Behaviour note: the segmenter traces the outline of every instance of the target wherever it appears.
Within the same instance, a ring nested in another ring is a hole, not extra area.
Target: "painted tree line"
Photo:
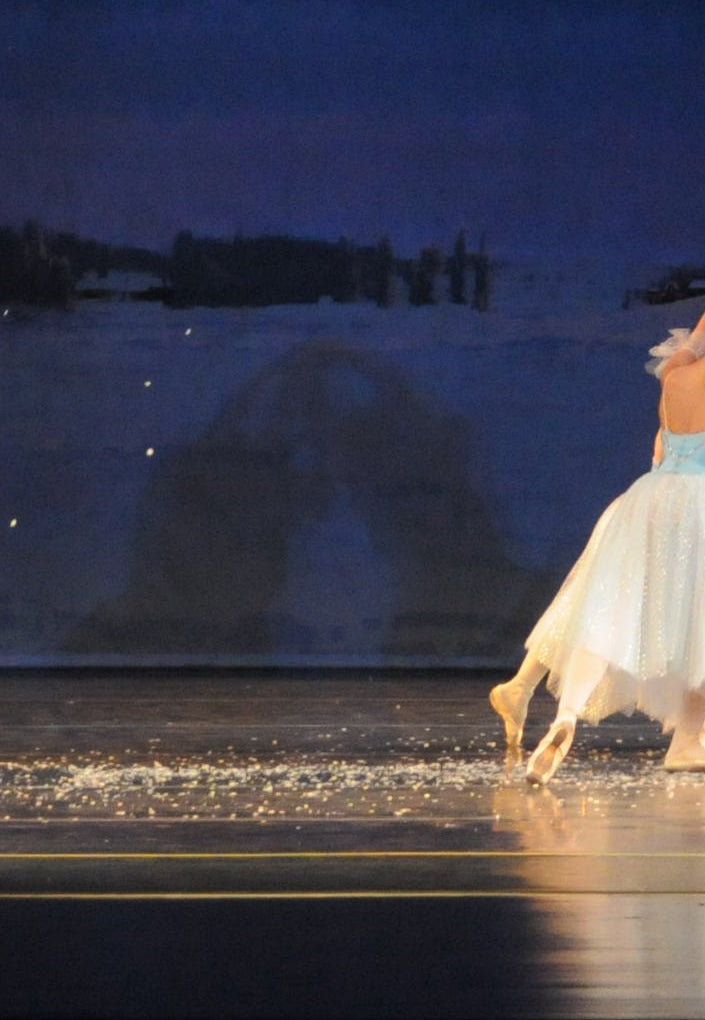
[[[36,306],[72,308],[76,296],[76,285],[85,274],[92,271],[104,277],[112,270],[119,270],[148,273],[163,278],[168,277],[168,256],[135,247],[113,246],[92,240],[81,239],[70,233],[49,231],[34,221],[27,221],[20,231],[8,226],[0,226],[0,300]]]
[[[111,270],[147,273],[159,278],[164,286],[152,288],[150,295],[173,305],[248,306],[317,302],[323,298],[338,302],[371,301],[384,308],[402,301],[418,306],[450,301],[483,311],[489,308],[492,268],[483,237],[477,252],[468,251],[465,230],[458,233],[452,254],[445,256],[438,247],[423,248],[417,258],[397,258],[388,237],[373,246],[359,246],[344,238],[337,243],[280,236],[236,237],[231,240],[196,238],[187,230],[178,234],[169,255],[137,247],[117,246],[79,238],[72,233],[50,231],[29,220],[21,230],[0,226],[0,300],[35,305],[71,308],[77,294],[77,283],[90,271],[105,279]]]
[[[342,237],[338,243],[282,237],[236,237],[231,241],[194,238],[190,232],[181,232],[174,243],[171,260],[173,302],[178,305],[262,305],[317,302],[325,297],[337,302],[372,301],[383,308],[399,302],[401,293],[411,305],[422,306],[448,300],[484,311],[490,306],[491,263],[483,241],[478,252],[468,252],[465,231],[459,231],[452,255],[444,256],[438,247],[423,248],[417,258],[396,257],[390,239],[385,237],[375,246],[359,246]]]

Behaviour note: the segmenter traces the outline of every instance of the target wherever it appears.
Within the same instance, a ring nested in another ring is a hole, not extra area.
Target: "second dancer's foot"
[[[492,687],[489,697],[490,705],[503,720],[505,728],[505,736],[508,747],[518,747],[522,742],[524,724],[532,692],[514,681],[510,681]]]
[[[698,734],[681,735],[676,729],[664,760],[664,768],[668,771],[678,771],[705,772],[705,733],[702,729]]]
[[[528,782],[535,785],[546,785],[555,773],[565,757],[572,744],[575,732],[576,721],[574,716],[564,716],[555,720],[547,733],[537,746],[528,761],[526,775]]]

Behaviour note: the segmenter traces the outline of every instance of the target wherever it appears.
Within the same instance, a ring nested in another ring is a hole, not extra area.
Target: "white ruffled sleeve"
[[[649,349],[649,354],[653,356],[645,365],[645,370],[659,378],[667,361],[676,353],[682,349],[691,349],[697,358],[705,352],[705,334],[699,338],[699,343],[702,349],[699,354],[693,349],[691,338],[692,334],[690,329],[686,328],[669,329],[669,335],[665,340]]]

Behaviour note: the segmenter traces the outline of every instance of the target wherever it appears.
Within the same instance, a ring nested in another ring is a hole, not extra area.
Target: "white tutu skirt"
[[[587,653],[587,661],[599,665],[595,675],[602,676],[579,715],[593,723],[617,711],[631,713],[635,708],[662,722],[665,731],[673,728],[685,692],[705,686],[705,474],[684,474],[656,471],[642,476],[606,508],[595,526],[587,544],[557,594],[528,637],[526,647],[549,670],[548,687],[559,698],[576,653]]]

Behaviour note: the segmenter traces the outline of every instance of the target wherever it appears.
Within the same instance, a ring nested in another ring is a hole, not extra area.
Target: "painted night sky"
[[[670,264],[705,262],[705,86],[701,39],[705,7],[700,1],[429,0],[10,0],[0,6],[0,224],[18,228],[30,217],[51,231],[170,252],[179,230],[213,238],[280,234],[363,247],[388,236],[401,267],[383,301],[352,270],[310,291],[313,262],[296,262],[295,287],[256,290],[257,251],[281,248],[181,243],[167,299],[133,302],[81,287],[60,307],[25,306],[24,278],[8,255],[0,330],[0,660],[10,664],[93,662],[506,663],[517,659],[529,628],[582,548],[597,515],[651,460],[657,388],[643,368],[649,346],[702,315],[702,299],[655,306],[640,298]],[[471,288],[456,301],[450,271],[436,273],[429,300],[412,295],[425,247],[450,254],[462,228],[471,254],[486,234],[490,283],[483,306]],[[41,236],[27,230],[19,247],[42,281]],[[9,254],[18,235],[4,231]]]
[[[449,245],[462,226],[473,244],[485,230],[493,250],[509,253],[602,253],[622,259],[701,259],[705,234],[705,81],[703,71],[704,6],[697,0],[467,0],[7,0],[0,10],[2,159],[0,163],[0,223],[20,224],[25,217],[99,239],[168,249],[180,228],[202,235],[277,233],[372,244],[387,233],[400,254],[415,254],[423,244]]]

